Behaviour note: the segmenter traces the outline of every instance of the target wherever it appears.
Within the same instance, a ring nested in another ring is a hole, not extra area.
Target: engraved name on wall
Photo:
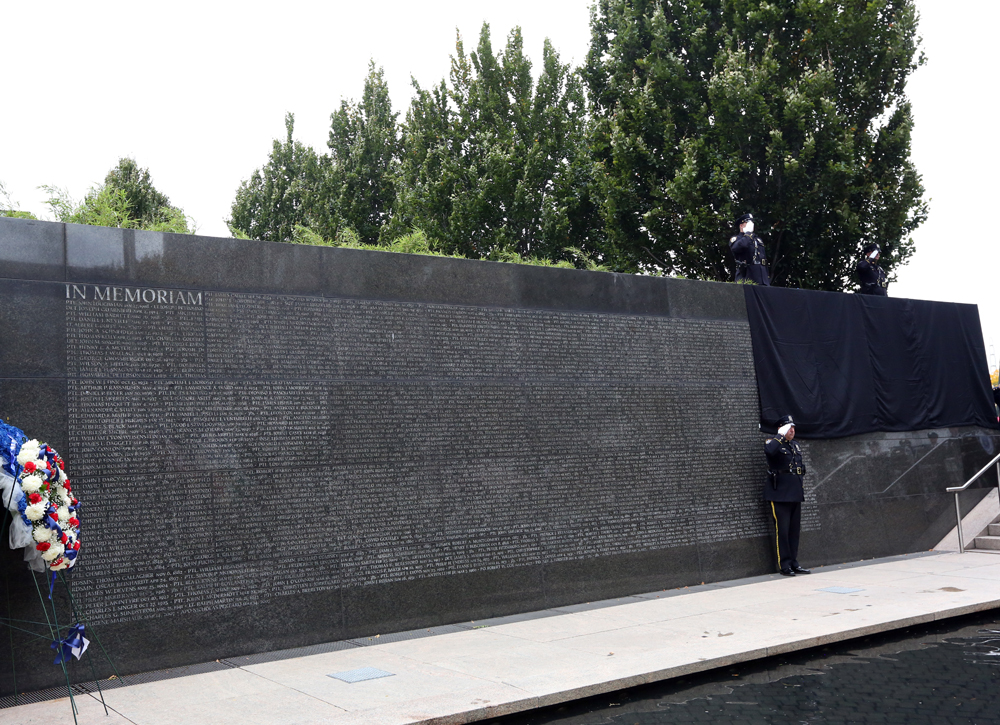
[[[760,499],[760,450],[751,351],[747,326],[733,322],[107,286],[67,285],[69,457],[87,497],[90,549],[75,575],[98,623],[251,604],[298,593],[663,549],[767,535]],[[143,540],[141,567],[121,550],[138,536]]]

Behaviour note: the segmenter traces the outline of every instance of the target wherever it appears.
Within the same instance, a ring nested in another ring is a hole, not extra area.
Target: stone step
[[[987,535],[992,536],[1000,536],[1000,523],[993,523],[988,526]]]
[[[995,536],[989,535],[987,536],[979,536],[974,539],[974,545],[976,549],[996,550],[1000,550],[1000,536]]]

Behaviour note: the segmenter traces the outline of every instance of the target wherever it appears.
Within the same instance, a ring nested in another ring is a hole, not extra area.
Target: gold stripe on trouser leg
[[[780,543],[779,538],[780,538],[778,522],[774,505],[774,503],[772,500],[772,514],[774,518],[775,522],[776,538],[776,549],[778,562],[778,566],[779,570],[783,567],[781,565],[780,550]]]

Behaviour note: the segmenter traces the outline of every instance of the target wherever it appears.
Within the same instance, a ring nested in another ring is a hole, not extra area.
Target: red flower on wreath
[[[41,542],[36,545],[36,549],[40,551],[44,551],[48,550],[51,546],[49,542]]]
[[[81,548],[81,544],[79,540],[77,540],[73,545],[73,549],[75,550],[79,550]]]
[[[62,532],[60,539],[61,543],[66,544],[68,540],[68,535],[64,532],[63,534]]]
[[[32,460],[24,464],[24,470],[29,472],[34,472],[36,469],[36,465]]]
[[[68,523],[72,526],[79,526],[80,522],[76,517],[73,517],[69,518]]]
[[[36,504],[42,501],[42,496],[37,493],[31,493],[28,497],[29,502],[32,504]]]

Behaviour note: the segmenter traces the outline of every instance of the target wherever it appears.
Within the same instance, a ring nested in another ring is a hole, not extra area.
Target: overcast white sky
[[[428,87],[446,75],[458,28],[471,49],[485,20],[490,23],[496,48],[515,24],[522,27],[527,51],[539,64],[543,39],[548,36],[564,59],[582,63],[589,43],[589,0],[508,0],[501,2],[313,2],[290,0],[280,3],[185,1],[166,4],[55,0],[44,3],[6,3],[0,57],[3,111],[0,115],[0,177],[22,209],[44,215],[40,184],[63,186],[79,199],[123,156],[132,156],[151,171],[155,185],[196,220],[201,234],[229,236],[224,221],[239,183],[266,160],[273,138],[282,136],[284,113],[294,112],[298,139],[324,151],[330,114],[343,98],[359,98],[369,58],[384,67],[394,105],[403,113],[411,96],[410,76]],[[978,303],[986,341],[1000,343],[1000,307],[992,230],[1000,150],[992,131],[998,106],[992,83],[1000,66],[992,33],[1000,24],[1000,4],[994,0],[917,0],[928,64],[914,75],[909,88],[916,120],[913,156],[931,200],[930,220],[915,234],[917,252],[890,290],[891,296]]]

